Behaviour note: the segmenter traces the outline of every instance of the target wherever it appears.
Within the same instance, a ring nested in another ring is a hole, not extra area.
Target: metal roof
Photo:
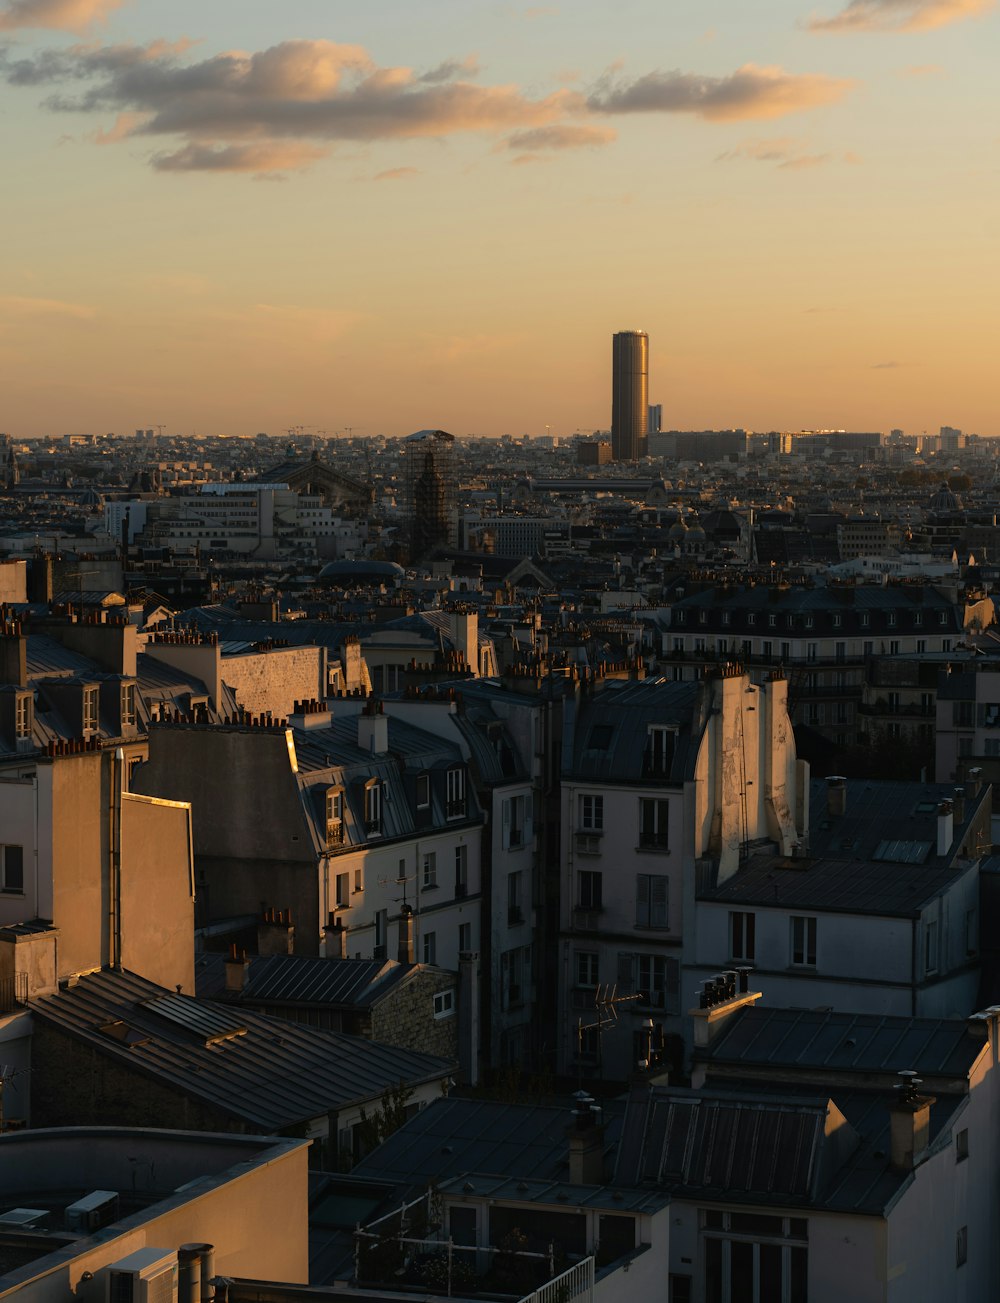
[[[389,960],[334,959],[289,955],[251,956],[246,985],[237,995],[239,1002],[347,1006],[353,1008],[367,1005],[387,994],[412,967]],[[225,995],[232,1000],[234,993],[225,991],[225,973],[226,959],[222,954],[205,954],[198,957],[196,968],[197,993],[204,998]]]
[[[705,690],[701,683],[667,681],[658,679],[635,682],[609,683],[592,697],[586,697],[576,711],[567,707],[565,714],[569,735],[564,740],[563,777],[577,780],[622,783],[682,783],[692,771],[703,727],[696,708]],[[668,773],[654,778],[646,772],[644,763],[648,745],[649,726],[657,724],[678,729]]]
[[[965,1078],[984,1048],[984,1033],[972,1034],[966,1020],[810,1011],[755,1006],[743,1010],[729,1020],[705,1055],[711,1062],[775,1068],[816,1069],[842,1072],[892,1075],[911,1068],[924,1076]]]
[[[155,1079],[174,1092],[196,1098],[206,1106],[265,1131],[280,1130],[361,1101],[373,1100],[402,1080],[412,1085],[445,1077],[454,1065],[437,1057],[276,1019],[241,1006],[237,1020],[231,1008],[172,994],[130,972],[103,971],[81,977],[75,986],[31,1001],[33,1015],[133,1072]],[[230,1028],[222,1040],[209,1037],[212,1029]],[[123,1035],[101,1030],[123,1024]],[[236,1025],[246,1028],[245,1034],[235,1034]]]

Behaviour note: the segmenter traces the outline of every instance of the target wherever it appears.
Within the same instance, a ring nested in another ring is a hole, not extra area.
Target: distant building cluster
[[[648,402],[648,337],[625,331],[614,337],[612,430],[536,440],[458,438],[432,427],[403,438],[176,438],[162,432],[0,443],[0,1291],[20,1303],[289,1303],[306,1296],[360,1299],[667,1300],[677,1303],[994,1299],[1000,1286],[1000,1130],[997,789],[1000,778],[997,461],[991,442],[944,427],[939,434],[663,430],[662,409]]]

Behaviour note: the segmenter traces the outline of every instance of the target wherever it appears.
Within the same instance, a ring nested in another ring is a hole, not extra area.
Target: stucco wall
[[[170,989],[179,985],[186,994],[194,994],[194,909],[188,808],[126,793],[122,801],[122,855],[121,878],[122,931],[122,963],[125,968]]]

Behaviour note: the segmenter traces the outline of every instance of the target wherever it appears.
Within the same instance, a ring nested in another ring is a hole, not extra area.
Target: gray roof
[[[698,706],[704,698],[704,684],[656,679],[637,682],[610,681],[601,691],[584,698],[575,712],[567,702],[563,770],[563,778],[619,783],[680,783],[691,777],[704,724]],[[669,773],[658,777],[648,774],[645,763],[650,724],[661,724],[678,729]]]
[[[256,1012],[173,994],[131,973],[104,971],[83,976],[74,987],[30,1001],[33,1015],[134,1072],[152,1077],[167,1087],[264,1131],[280,1130],[357,1102],[372,1100],[403,1080],[412,1085],[446,1076],[452,1065],[444,1059],[277,1019]]]
[[[965,1020],[828,1012],[755,1006],[746,1008],[732,1017],[702,1056],[717,1064],[730,1063],[745,1068],[812,1070],[820,1073],[883,1074],[890,1078],[902,1070],[914,1070],[923,1077],[965,1079],[984,1048],[985,1033],[974,1034]]]
[[[412,967],[388,960],[336,959],[289,955],[250,956],[246,985],[238,995],[240,1002],[334,1006],[355,1008],[369,1005],[386,995]],[[196,965],[197,992],[200,997],[232,999],[233,993],[226,991],[226,957],[220,953],[199,955]]]
[[[352,1175],[393,1182],[401,1192],[426,1189],[427,1184],[471,1172],[501,1177],[549,1182],[565,1179],[568,1172],[567,1130],[571,1119],[569,1104],[564,1108],[542,1105],[505,1104],[487,1099],[444,1098],[423,1109],[352,1170]],[[620,1129],[620,1113],[609,1112],[604,1143],[611,1149]]]

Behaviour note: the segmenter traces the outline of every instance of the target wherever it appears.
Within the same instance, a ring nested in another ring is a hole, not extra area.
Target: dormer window
[[[447,771],[447,793],[446,816],[450,818],[462,817],[465,813],[465,773],[464,768],[459,767]]]
[[[135,684],[122,684],[121,693],[121,727],[134,726],[136,722],[136,691]]]
[[[326,810],[326,842],[328,847],[341,845],[343,841],[343,792],[341,788],[332,788],[327,791],[325,804]]]
[[[644,777],[665,777],[669,775],[673,757],[676,739],[676,729],[658,725],[649,725],[647,732],[647,740],[644,756]]]
[[[15,706],[15,735],[17,739],[29,738],[32,732],[33,720],[33,699],[31,693],[24,693],[17,696]]]
[[[416,781],[416,806],[417,810],[425,810],[429,808],[431,803],[430,788],[430,778],[428,774],[424,773],[418,775]]]
[[[365,831],[370,836],[380,836],[382,831],[382,812],[383,794],[381,781],[372,778],[365,786],[364,793],[364,809]]]
[[[98,727],[98,711],[99,689],[95,687],[84,687],[83,692],[83,714],[82,723],[84,733],[95,732]]]

